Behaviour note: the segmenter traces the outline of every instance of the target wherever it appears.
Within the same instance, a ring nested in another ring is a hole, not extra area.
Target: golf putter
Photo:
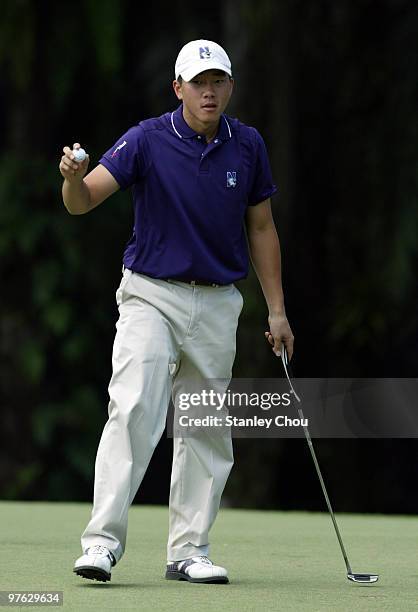
[[[327,492],[313,446],[309,431],[307,427],[303,426],[304,433],[308,444],[315,467],[333,524],[344,560],[347,572],[347,578],[353,582],[366,584],[376,582],[380,576],[376,574],[361,573],[354,573],[351,568],[343,543],[330,501]],[[289,363],[286,347],[282,346],[281,355],[283,366],[290,388],[290,392],[299,404],[297,408],[300,419],[304,422],[304,417],[302,409],[300,406],[301,400],[294,389],[292,380],[293,376]]]

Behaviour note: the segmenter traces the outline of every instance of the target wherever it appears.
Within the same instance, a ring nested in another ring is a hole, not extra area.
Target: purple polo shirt
[[[191,129],[184,120],[181,105],[177,110],[142,122],[128,130],[98,162],[108,169],[122,190],[132,187],[134,210],[134,223],[133,234],[127,245],[123,260],[125,267],[142,274],[161,279],[197,280],[216,283],[223,285],[232,283],[247,276],[249,260],[244,221],[247,206],[255,205],[269,198],[275,191],[265,144],[257,130],[222,114],[217,135],[211,143]]]

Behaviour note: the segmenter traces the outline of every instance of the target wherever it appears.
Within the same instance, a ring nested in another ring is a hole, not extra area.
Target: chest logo
[[[200,59],[210,59],[212,54],[209,48],[210,47],[200,47],[199,50]]]
[[[226,180],[227,188],[235,188],[237,184],[237,173],[234,171],[227,171],[226,176]]]

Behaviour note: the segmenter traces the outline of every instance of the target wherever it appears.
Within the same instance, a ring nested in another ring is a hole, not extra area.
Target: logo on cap
[[[237,183],[237,173],[234,171],[227,171],[227,187],[230,188],[235,188]]]
[[[210,59],[212,54],[208,47],[207,46],[205,47],[199,47],[199,53],[200,59]]]

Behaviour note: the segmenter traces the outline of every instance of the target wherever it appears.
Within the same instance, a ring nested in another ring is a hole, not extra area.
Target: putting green
[[[167,507],[135,506],[130,509],[127,550],[122,560],[113,570],[111,582],[104,584],[85,580],[72,573],[73,560],[81,554],[79,538],[90,516],[91,504],[24,502],[0,502],[2,525],[0,575],[0,590],[60,590],[64,592],[64,609],[82,612],[86,610],[136,610],[157,612],[194,611],[306,611],[313,612],[418,610],[418,560],[417,549],[418,517],[368,515],[338,515],[339,526],[354,571],[380,573],[379,583],[363,586],[348,582],[337,541],[328,514],[267,512],[222,509],[211,535],[211,556],[214,561],[229,568],[230,585],[210,585],[168,581],[163,578],[168,517]]]

